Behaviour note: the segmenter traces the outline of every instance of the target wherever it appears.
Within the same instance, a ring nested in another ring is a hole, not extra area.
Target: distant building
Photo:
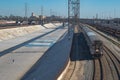
[[[35,15],[32,11],[31,17],[39,18],[39,16]]]
[[[46,16],[39,15],[35,15],[32,11],[32,13],[30,17],[31,20],[42,20],[46,19]]]

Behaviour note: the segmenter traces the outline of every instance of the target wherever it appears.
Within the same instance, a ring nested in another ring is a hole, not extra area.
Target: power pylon
[[[69,37],[70,37],[70,33],[72,29],[72,26],[71,28],[70,24],[74,25],[78,25],[79,24],[80,12],[80,0],[68,0],[68,31]],[[74,27],[73,26],[73,28],[74,28]],[[70,38],[69,38],[69,39],[70,39]]]
[[[68,0],[68,22],[71,23],[72,22],[72,24],[78,24],[80,16],[80,0]],[[73,21],[71,21],[71,20],[72,20]]]

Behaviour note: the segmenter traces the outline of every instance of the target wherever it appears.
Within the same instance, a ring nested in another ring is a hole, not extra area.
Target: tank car
[[[83,31],[85,37],[90,50],[90,52],[93,58],[98,58],[102,56],[103,54],[103,43],[92,30],[87,27],[82,27]]]

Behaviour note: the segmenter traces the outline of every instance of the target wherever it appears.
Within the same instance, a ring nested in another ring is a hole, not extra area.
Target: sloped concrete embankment
[[[2,41],[14,38],[21,36],[25,36],[24,35],[38,31],[49,28],[56,28],[60,26],[62,24],[58,23],[54,23],[57,25],[55,25],[51,23],[47,23],[49,24],[45,24],[44,26],[38,25],[31,26],[19,27],[15,28],[1,29],[0,32],[0,41]]]
[[[10,28],[6,29],[1,29],[0,32],[0,41],[9,40],[7,39],[15,38],[19,36],[22,36],[30,33],[44,29],[45,29],[45,28],[39,25],[34,25],[36,26],[28,26],[15,28],[12,28],[8,29]]]
[[[44,27],[47,28],[56,28],[62,25],[61,23],[47,23],[49,24],[45,24]]]

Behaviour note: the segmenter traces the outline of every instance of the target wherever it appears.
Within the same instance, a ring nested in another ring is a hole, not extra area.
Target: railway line
[[[105,45],[104,48],[103,54],[105,54],[99,59],[97,59],[93,60],[94,64],[93,62],[94,68],[93,80],[119,80],[120,78],[120,64],[118,58],[114,55],[115,54],[110,51],[112,50],[109,50]]]
[[[93,60],[94,69],[93,74],[93,80],[103,80],[103,69],[102,64],[100,59],[95,59],[97,60]]]
[[[106,54],[105,55],[106,59],[107,59],[111,69],[112,77],[113,75],[113,80],[119,80],[120,78],[120,61],[118,57],[117,58],[117,54],[116,56],[113,52],[112,53],[110,49],[109,49],[105,46],[104,46],[104,50]]]
[[[94,73],[93,76],[94,74],[93,79],[96,80],[120,80],[120,57],[112,51],[105,45],[103,47],[103,55],[100,59],[94,60]],[[106,36],[101,33],[90,27],[89,28],[96,32],[100,35],[104,37],[106,39],[110,41],[114,44],[120,48],[120,44],[117,42]],[[95,74],[96,76],[98,78],[95,78]],[[99,69],[97,69],[98,66]],[[97,72],[98,74],[99,75],[96,74]],[[100,76],[101,74],[101,78]]]
[[[82,57],[80,56],[84,56],[80,54],[81,47],[80,46],[82,42],[81,43],[80,37],[82,36],[83,38],[83,36],[77,26],[74,31],[75,33],[74,34],[72,48],[70,56],[70,64],[68,68],[66,73],[61,80],[80,80],[78,79],[83,80],[84,76],[83,78],[84,73],[83,75],[84,70],[83,72],[84,68],[83,70],[84,62],[82,62]]]
[[[78,39],[78,37],[74,38],[74,39],[72,50],[74,50],[70,52],[75,54],[73,54],[70,56],[76,58],[76,61],[75,59],[75,61],[71,61],[67,72],[63,78],[62,80],[120,80],[120,57],[112,51],[105,45],[103,47],[103,56],[99,58],[95,59],[91,58],[93,59],[86,60],[88,59],[83,59],[84,62],[83,63],[86,62],[87,65],[81,66],[83,65],[82,64],[82,62],[78,60],[77,59],[78,58],[82,56],[79,55],[81,54],[79,50],[80,50],[79,42],[78,42],[80,39]],[[86,74],[84,69],[83,72],[84,71],[83,73],[84,75],[83,74],[81,79],[81,75],[77,72],[82,70],[80,70],[83,67],[86,67],[87,66],[86,71],[87,71]],[[75,74],[80,77],[75,78]],[[117,42],[114,42],[115,43],[117,44]],[[104,37],[106,38],[107,37],[103,36]],[[102,36],[101,33],[100,35]],[[111,41],[113,42],[113,40]],[[82,44],[81,46],[83,46]],[[79,67],[79,70],[78,70],[78,69]]]
[[[77,65],[77,61],[70,61],[70,63],[69,68],[67,72],[68,74],[65,75],[63,79],[64,80],[71,80],[72,77],[75,71],[75,69]],[[71,47],[75,49],[76,47],[75,46]],[[75,57],[77,56],[75,55],[74,55]],[[72,52],[74,51],[73,49]],[[73,56],[72,54],[71,56]],[[74,43],[73,44],[74,46]]]

